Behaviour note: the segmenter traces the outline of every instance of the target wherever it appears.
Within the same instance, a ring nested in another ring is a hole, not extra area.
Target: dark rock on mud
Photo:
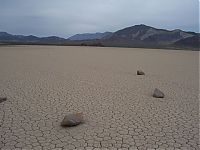
[[[137,73],[137,75],[145,75],[145,74],[142,70],[138,70]]]
[[[155,89],[153,95],[153,97],[158,98],[164,98],[164,96],[165,96],[163,92],[156,88]]]
[[[65,116],[61,123],[61,126],[67,127],[71,127],[76,126],[82,123],[83,123],[83,113],[75,113],[73,114],[69,114]]]
[[[7,98],[5,97],[0,97],[0,103],[1,103],[7,100]]]

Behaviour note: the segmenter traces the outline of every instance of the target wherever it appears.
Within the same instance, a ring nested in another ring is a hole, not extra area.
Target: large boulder
[[[137,70],[137,75],[145,75],[145,73],[141,70]]]
[[[61,126],[69,127],[76,126],[82,123],[83,123],[83,113],[76,113],[72,114],[69,114],[65,116],[61,123]]]
[[[153,97],[158,98],[164,98],[164,96],[165,96],[163,92],[156,88],[155,89],[153,95]]]
[[[7,98],[5,97],[0,97],[0,103],[1,103],[7,100]]]

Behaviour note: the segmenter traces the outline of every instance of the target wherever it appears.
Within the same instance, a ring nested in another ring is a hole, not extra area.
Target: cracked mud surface
[[[77,47],[36,46],[14,46],[10,47],[0,47],[0,96],[9,98],[6,101],[0,104],[0,149],[5,150],[17,149],[36,150],[45,149],[67,150],[74,149],[86,150],[115,149],[137,149],[141,150],[150,149],[171,149],[198,150],[199,134],[199,125],[198,75],[198,52],[162,50],[109,48]],[[73,128],[61,128],[60,123],[65,115],[74,112],[84,112],[85,123]],[[165,94],[165,99],[156,99],[152,97],[152,92],[156,88],[161,89]],[[146,76],[137,76],[135,72],[139,69],[145,70]]]

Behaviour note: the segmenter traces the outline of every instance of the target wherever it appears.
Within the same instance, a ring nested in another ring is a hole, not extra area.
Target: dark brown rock
[[[137,73],[137,75],[145,75],[145,74],[142,70],[138,70]]]
[[[153,95],[153,97],[158,98],[164,98],[164,96],[165,96],[163,92],[156,88],[155,89]]]
[[[7,100],[7,98],[5,97],[0,97],[0,103],[1,103]]]
[[[61,126],[69,127],[76,126],[82,123],[83,123],[83,113],[77,113],[73,114],[69,114],[65,116],[61,123]]]

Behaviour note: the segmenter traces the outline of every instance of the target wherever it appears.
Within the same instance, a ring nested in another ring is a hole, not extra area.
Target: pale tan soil
[[[198,112],[199,108],[198,91],[198,52],[190,51],[157,50],[143,49],[107,48],[81,47],[33,46],[13,46],[9,47],[0,47],[0,96],[7,96],[8,100],[0,104],[0,148],[9,150],[17,148],[32,149],[38,150],[41,149],[88,149],[99,148],[116,149],[120,148],[127,149],[136,149],[144,150],[148,148],[163,149],[174,149],[174,148],[191,150],[198,149],[199,132],[198,127],[199,120]],[[71,128],[61,128],[60,123],[65,115],[74,112],[84,112],[85,124]],[[164,99],[158,99],[151,97],[154,88],[158,88],[164,92],[166,96]],[[144,76],[137,76],[136,71],[141,68],[147,74]]]

